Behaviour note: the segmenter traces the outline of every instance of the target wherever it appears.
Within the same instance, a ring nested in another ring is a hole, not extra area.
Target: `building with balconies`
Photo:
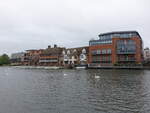
[[[43,51],[40,55],[39,61],[39,65],[44,66],[61,66],[62,64],[61,60],[60,60],[62,55],[62,51],[66,48],[61,47],[57,47],[57,45],[54,45],[54,47],[48,46],[48,48]]]
[[[99,35],[99,39],[97,40],[90,40],[89,43],[89,65],[102,66],[112,66],[118,64],[126,65],[127,64],[136,64],[142,64],[143,58],[143,43],[141,37],[138,32],[134,31],[122,31],[120,32],[116,32],[104,33]]]
[[[41,49],[39,50],[33,49],[29,50],[26,50],[26,51],[24,55],[24,59],[23,64],[26,65],[31,65],[35,66],[39,65],[39,62],[40,54],[45,50]]]

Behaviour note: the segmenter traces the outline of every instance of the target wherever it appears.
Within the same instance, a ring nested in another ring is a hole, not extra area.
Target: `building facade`
[[[18,52],[20,53],[14,53],[11,55],[11,59],[9,60],[11,60],[11,64],[14,65],[22,65],[22,63],[24,60],[24,54],[26,53],[22,52]]]
[[[54,47],[48,46],[48,48],[43,51],[40,55],[39,60],[39,65],[44,66],[61,66],[62,64],[62,62],[60,60],[62,55],[62,51],[65,49],[62,47],[57,47],[57,45],[54,45]]]
[[[145,48],[144,51],[144,61],[150,61],[150,49],[149,48]]]
[[[143,45],[142,40],[138,32],[134,31],[122,31],[120,32],[113,32],[101,34],[99,35],[99,39],[97,40],[90,40],[89,43],[89,65],[101,66],[105,66],[120,65],[139,65],[142,63],[143,59]]]
[[[63,66],[74,66],[83,65],[87,65],[88,63],[88,57],[89,47],[77,47],[79,48],[74,48],[64,49],[62,52],[62,56],[61,60],[63,64]]]
[[[39,65],[39,62],[40,54],[45,50],[41,49],[39,50],[26,50],[25,54],[24,55],[24,59],[23,63],[24,65],[37,66]]]

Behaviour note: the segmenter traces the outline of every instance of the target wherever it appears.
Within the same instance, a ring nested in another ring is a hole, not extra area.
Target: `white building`
[[[78,48],[74,48],[68,49],[63,50],[62,55],[63,53],[63,65],[87,65],[88,61],[88,47],[82,47]]]
[[[26,53],[22,52],[18,52],[20,53],[13,53],[11,56],[11,62],[13,63],[17,63],[25,61],[24,60],[24,54]]]
[[[150,61],[150,49],[149,48],[145,48],[144,51],[144,61]]]

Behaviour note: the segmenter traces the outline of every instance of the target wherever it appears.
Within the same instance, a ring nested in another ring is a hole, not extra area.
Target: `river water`
[[[1,67],[0,70],[0,113],[150,113],[150,71],[146,70],[85,70],[55,70],[33,69],[24,69],[12,67]]]

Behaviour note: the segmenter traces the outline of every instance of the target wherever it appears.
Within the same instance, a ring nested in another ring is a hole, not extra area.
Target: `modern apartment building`
[[[100,34],[98,40],[90,40],[89,43],[89,65],[98,66],[104,66],[121,65],[139,65],[142,63],[143,59],[143,43],[141,37],[138,32],[134,31],[121,31],[119,32],[112,32]]]

